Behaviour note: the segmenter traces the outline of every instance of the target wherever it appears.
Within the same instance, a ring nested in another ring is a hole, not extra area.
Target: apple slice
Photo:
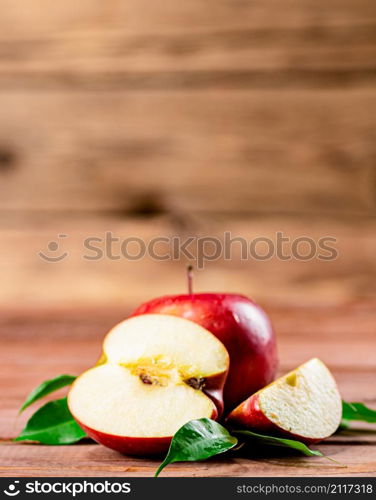
[[[341,398],[335,381],[325,364],[318,359],[314,358],[280,378],[251,396],[230,413],[228,422],[235,425],[268,433],[277,433],[309,443],[317,442],[333,434],[340,424],[342,412]]]
[[[212,334],[202,327],[188,320],[167,315],[149,314],[131,318],[115,326],[105,338],[100,363],[82,374],[74,383],[68,395],[68,403],[71,413],[87,434],[100,443],[123,453],[142,455],[161,453],[167,450],[172,437],[178,429],[188,421],[202,417],[217,418],[222,410],[222,393],[229,366],[229,356],[223,344]]]

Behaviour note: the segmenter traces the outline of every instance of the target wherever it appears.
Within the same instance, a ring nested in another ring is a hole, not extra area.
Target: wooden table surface
[[[127,457],[90,442],[69,446],[43,446],[35,444],[12,443],[11,438],[17,434],[35,408],[28,409],[22,417],[17,417],[17,411],[28,392],[41,381],[61,373],[77,374],[95,362],[100,350],[100,340],[111,325],[126,316],[127,308],[123,310],[91,310],[3,311],[0,316],[1,351],[0,378],[2,401],[0,413],[0,475],[8,476],[152,476],[159,462],[154,460]],[[375,358],[376,337],[375,332],[376,304],[368,301],[327,307],[270,305],[267,309],[271,316],[278,335],[280,359],[280,370],[284,371],[317,355],[329,365],[337,379],[344,399],[351,401],[363,401],[376,409]],[[250,456],[226,456],[200,463],[181,463],[170,466],[163,472],[165,476],[376,476],[376,430],[352,430],[336,435],[316,447],[324,453],[347,466],[341,466],[322,458],[308,458],[274,451]]]

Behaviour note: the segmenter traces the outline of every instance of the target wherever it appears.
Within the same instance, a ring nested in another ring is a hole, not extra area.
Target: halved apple
[[[150,314],[131,318],[115,326],[106,336],[103,346],[103,355],[98,365],[85,372],[75,381],[68,395],[68,403],[71,412],[81,427],[95,440],[108,447],[124,453],[139,455],[155,454],[166,451],[175,432],[189,420],[204,417],[217,418],[223,409],[222,393],[229,366],[229,356],[223,344],[212,334],[202,327],[188,320],[168,315]]]
[[[307,443],[317,442],[333,434],[340,424],[342,412],[341,398],[335,381],[327,367],[318,359],[314,358],[259,391],[247,399],[231,412],[228,418],[228,422],[238,427],[240,426],[262,432],[279,434],[298,439]]]

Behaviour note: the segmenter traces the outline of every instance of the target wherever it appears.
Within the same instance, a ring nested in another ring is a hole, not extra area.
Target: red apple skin
[[[168,450],[172,437],[157,437],[153,438],[137,437],[130,437],[118,436],[98,431],[88,427],[78,420],[76,419],[77,422],[80,426],[87,434],[87,435],[100,444],[104,446],[124,454],[138,456],[145,456],[158,455],[164,453]]]
[[[168,314],[182,317],[197,323],[213,333],[226,347],[230,356],[230,369],[224,389],[224,397],[225,411],[229,412],[246,398],[274,380],[278,364],[275,335],[270,322],[265,312],[255,303],[243,295],[232,294],[200,293],[160,297],[143,304],[137,308],[133,315],[150,314]]]
[[[74,417],[79,426],[85,431],[88,436],[98,443],[106,447],[127,455],[138,456],[149,456],[165,454],[168,450],[173,436],[167,437],[131,437],[119,436],[102,432],[91,428],[85,425],[75,417]],[[209,418],[216,419],[218,415],[216,410],[214,410],[212,416]]]
[[[231,412],[226,421],[235,428],[248,429],[255,432],[259,432],[262,434],[275,435],[280,437],[284,437],[301,441],[307,444],[313,444],[321,441],[323,439],[317,439],[309,438],[292,433],[281,428],[271,421],[266,416],[262,411],[259,401],[259,394],[254,394],[247,399]]]
[[[202,391],[212,400],[216,407],[216,411],[211,418],[214,420],[218,420],[223,414],[224,410],[223,391],[226,379],[227,379],[228,371],[226,371],[221,373],[212,375],[206,378],[204,388],[203,386]]]

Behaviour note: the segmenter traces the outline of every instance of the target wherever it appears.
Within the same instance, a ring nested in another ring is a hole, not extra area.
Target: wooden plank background
[[[169,0],[155,2],[131,1],[68,0],[60,5],[41,0],[26,4],[20,0],[2,0],[0,27],[0,169],[1,304],[12,306],[22,303],[41,305],[133,302],[183,288],[182,271],[183,257],[179,262],[157,263],[148,258],[140,262],[81,262],[82,240],[87,236],[101,236],[107,230],[144,238],[151,235],[222,234],[225,230],[247,238],[262,236],[274,238],[277,230],[295,238],[303,234],[316,239],[328,235],[338,238],[339,258],[334,262],[282,262],[277,260],[240,262],[236,254],[230,264],[221,260],[209,263],[196,282],[197,289],[229,289],[251,294],[260,300],[338,302],[375,296],[375,221],[376,11],[373,0],[311,0],[193,1],[185,6]],[[55,266],[43,262],[35,255],[60,233],[68,234],[69,260]]]

